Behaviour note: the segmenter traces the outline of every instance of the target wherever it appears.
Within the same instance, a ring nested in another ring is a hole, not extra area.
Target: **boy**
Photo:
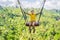
[[[34,11],[33,9],[30,14],[28,14],[30,17],[30,22],[25,23],[28,24],[29,24],[29,32],[31,33],[32,28],[33,29],[33,33],[35,33],[35,24],[39,23],[37,22],[36,21],[36,15],[37,15]],[[31,25],[32,25],[32,26],[31,27]]]

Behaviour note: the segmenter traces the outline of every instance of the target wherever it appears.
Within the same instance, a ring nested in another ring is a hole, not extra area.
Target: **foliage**
[[[2,8],[4,9],[0,10],[0,40],[28,40],[29,36],[31,37],[31,33],[30,35],[29,33],[28,27],[26,27],[24,23],[25,23],[25,22],[22,16],[21,12],[19,8]],[[59,14],[56,13],[48,10],[44,10],[40,21],[40,26],[38,27],[36,27],[36,33],[32,35],[32,37],[36,40],[60,40],[60,21],[55,19],[59,17],[60,18],[60,16],[59,16],[60,14]]]

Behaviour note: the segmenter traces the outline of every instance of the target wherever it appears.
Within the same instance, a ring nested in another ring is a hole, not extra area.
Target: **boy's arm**
[[[23,14],[24,13],[28,15],[28,13],[23,10]]]
[[[41,12],[37,13],[35,14],[37,15],[41,14],[39,13]]]
[[[28,13],[24,11],[25,14],[30,15]]]
[[[30,14],[24,11],[25,14],[30,15]]]
[[[23,11],[25,14],[29,14],[27,12]]]
[[[35,15],[43,14],[42,13],[42,12],[40,12]]]

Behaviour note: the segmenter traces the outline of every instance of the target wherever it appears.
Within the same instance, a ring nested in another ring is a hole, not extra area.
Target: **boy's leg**
[[[35,33],[35,22],[33,22],[33,28],[32,26],[33,30],[33,33]]]
[[[35,27],[33,27],[33,33],[35,33]]]
[[[31,27],[31,22],[29,22],[29,32],[30,34],[32,30]]]
[[[29,32],[30,34],[32,30],[30,26],[29,28]]]

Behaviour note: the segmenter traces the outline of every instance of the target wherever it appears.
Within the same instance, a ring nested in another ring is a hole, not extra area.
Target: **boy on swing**
[[[31,11],[31,14],[28,14],[30,16],[30,22],[27,22],[26,25],[29,24],[29,30],[31,34],[31,31],[32,29],[31,28],[33,28],[33,33],[35,33],[35,25],[37,26],[37,25],[39,25],[39,22],[36,22],[36,16],[37,14],[34,13],[34,10]],[[45,4],[46,0],[44,0],[44,1],[41,11],[42,12],[43,8],[44,8],[44,4]],[[20,5],[20,3],[19,0],[17,0],[19,5]],[[21,5],[20,7],[22,11]],[[39,13],[38,14],[39,14]],[[42,13],[41,13],[42,14]],[[32,27],[31,27],[32,26]]]
[[[33,33],[35,33],[35,26],[40,24],[37,22],[36,21],[36,15],[37,15],[34,11],[33,9],[30,14],[28,14],[30,17],[30,22],[27,22],[26,25],[29,25],[29,30],[30,34],[33,28]]]

